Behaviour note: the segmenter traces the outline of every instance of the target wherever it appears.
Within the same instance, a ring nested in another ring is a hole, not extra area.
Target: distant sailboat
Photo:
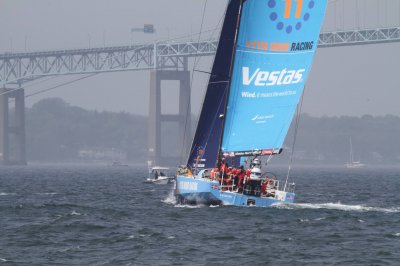
[[[349,162],[345,164],[347,168],[362,168],[367,166],[359,161],[355,161],[354,158],[354,153],[353,149],[352,140],[350,137],[350,149]]]
[[[309,74],[328,0],[300,0],[296,1],[268,0],[230,0],[227,8],[217,51],[189,156],[186,164],[177,170],[176,187],[175,193],[178,202],[192,204],[212,204],[246,206],[270,206],[279,202],[294,203],[294,184],[288,182],[289,173],[285,180],[280,180],[274,175],[262,169],[260,158],[264,155],[268,159],[282,152],[282,147],[302,94],[306,80]],[[250,166],[240,164],[242,157],[250,157]]]

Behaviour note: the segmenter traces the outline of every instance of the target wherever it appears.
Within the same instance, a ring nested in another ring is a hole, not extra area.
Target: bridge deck
[[[151,69],[182,69],[186,67],[188,57],[209,56],[215,54],[218,43],[215,39],[210,41],[173,43],[160,43],[137,45],[131,45],[96,48],[63,50],[31,52],[27,53],[6,53],[0,54],[0,85],[22,83],[46,76],[98,73],[107,72],[142,70]],[[366,29],[345,31],[327,32],[320,34],[318,47],[322,48],[329,47],[374,44],[400,41],[400,27],[394,27],[392,28]]]

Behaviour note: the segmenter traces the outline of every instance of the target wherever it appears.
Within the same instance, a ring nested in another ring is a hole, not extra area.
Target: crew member
[[[226,162],[225,158],[222,158],[221,165],[220,163],[219,171],[221,175],[222,178],[225,178],[226,176],[226,174],[228,170],[228,164]]]
[[[245,174],[244,168],[245,167],[241,166],[240,167],[237,171],[237,177],[238,181],[237,182],[238,190],[236,191],[241,192],[243,191],[243,186]]]
[[[261,195],[265,196],[267,191],[267,180],[265,180],[262,182],[261,191]]]

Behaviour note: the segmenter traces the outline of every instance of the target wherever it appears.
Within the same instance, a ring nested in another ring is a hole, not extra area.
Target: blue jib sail
[[[282,146],[294,115],[310,70],[328,0],[246,0],[243,4],[231,82],[221,150],[227,155],[235,156],[244,155],[251,151],[258,151],[262,154],[270,154],[277,153]]]
[[[231,0],[227,8],[214,63],[206,92],[196,131],[193,141],[188,159],[187,166],[193,169],[210,168],[214,167],[216,163],[220,147],[223,123],[224,120],[219,116],[224,113],[226,105],[229,82],[234,51],[235,37],[239,18],[240,6],[241,1],[235,0]]]

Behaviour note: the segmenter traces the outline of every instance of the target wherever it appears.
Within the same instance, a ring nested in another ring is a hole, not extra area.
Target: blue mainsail
[[[277,153],[281,148],[294,115],[303,90],[304,85],[309,74],[327,4],[327,0],[248,0],[243,3],[233,69],[230,86],[221,150],[228,155],[244,155],[250,151],[258,151],[262,154],[270,154]]]

